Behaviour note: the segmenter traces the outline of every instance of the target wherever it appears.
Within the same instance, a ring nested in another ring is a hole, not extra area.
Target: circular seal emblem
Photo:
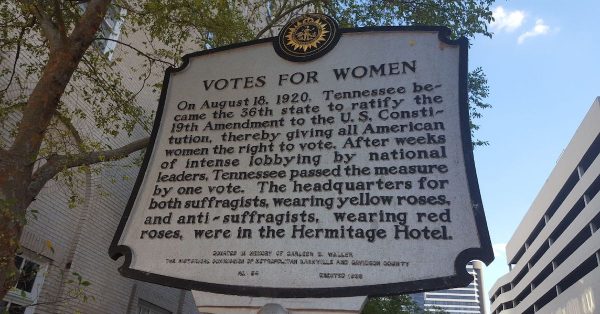
[[[274,43],[275,50],[281,57],[293,62],[301,62],[313,60],[322,56],[331,50],[339,40],[340,36],[337,23],[333,18],[323,14],[309,13],[294,19],[286,24],[281,30]]]

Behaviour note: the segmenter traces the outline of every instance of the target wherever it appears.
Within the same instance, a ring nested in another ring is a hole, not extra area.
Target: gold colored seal
[[[307,13],[291,21],[283,27],[274,43],[276,52],[282,57],[290,61],[301,62],[313,60],[325,54],[333,48],[339,39],[340,34],[337,28],[337,22],[327,15],[315,13]]]
[[[285,44],[289,48],[293,50],[301,50],[306,52],[312,49],[317,49],[320,44],[326,42],[326,35],[330,32],[327,29],[327,24],[323,23],[320,18],[307,17],[298,21],[288,28],[285,37],[287,40]]]

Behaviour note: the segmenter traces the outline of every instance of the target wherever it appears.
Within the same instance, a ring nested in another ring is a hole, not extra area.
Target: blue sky
[[[499,1],[493,6],[496,22],[490,26],[494,34],[493,38],[479,37],[471,41],[472,45],[469,55],[469,68],[482,67],[487,75],[491,91],[488,101],[494,108],[484,111],[484,117],[478,121],[481,128],[476,137],[490,141],[490,146],[476,149],[475,156],[477,171],[491,237],[496,253],[496,260],[485,271],[485,286],[487,292],[499,276],[509,271],[503,249],[541,188],[556,162],[596,97],[600,95],[600,2],[596,0],[569,1],[563,0],[529,0],[525,1]]]

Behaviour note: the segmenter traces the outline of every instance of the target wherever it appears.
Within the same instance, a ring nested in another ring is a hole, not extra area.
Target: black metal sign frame
[[[130,215],[149,163],[157,137],[171,75],[186,68],[191,58],[199,57],[238,48],[278,41],[278,37],[267,38],[193,53],[184,56],[181,68],[167,68],[164,78],[158,107],[150,140],[143,163],[121,220],[109,249],[109,256],[115,260],[124,257],[124,263],[119,269],[122,275],[129,278],[182,289],[207,291],[213,293],[259,297],[302,298],[394,295],[415,292],[437,290],[468,285],[474,279],[466,270],[467,262],[474,260],[480,260],[488,265],[494,258],[481,198],[474,161],[469,118],[467,82],[468,72],[468,42],[466,38],[453,40],[449,37],[451,32],[447,27],[417,26],[415,27],[378,27],[343,29],[338,30],[342,39],[344,34],[362,32],[437,32],[439,40],[446,44],[459,47],[459,97],[460,125],[462,141],[462,150],[464,157],[469,191],[471,196],[472,212],[474,216],[481,247],[467,249],[458,254],[454,262],[455,275],[429,279],[394,283],[345,287],[313,288],[288,288],[245,286],[219,284],[182,279],[151,273],[130,268],[133,252],[130,247],[118,244]],[[315,59],[329,51],[321,51],[318,55],[312,54],[310,58]]]

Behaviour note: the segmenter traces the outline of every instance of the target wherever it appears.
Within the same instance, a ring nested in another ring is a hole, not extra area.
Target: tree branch
[[[41,29],[44,36],[48,41],[51,52],[55,50],[60,46],[61,41],[61,37],[60,32],[49,16],[41,9],[34,3],[30,0],[22,0],[21,2],[30,10],[29,14],[30,13],[34,15],[39,23]]]
[[[93,40],[106,13],[110,0],[91,0],[85,12],[76,25],[69,38],[65,38],[63,43],[51,50],[48,60],[42,71],[38,81],[29,96],[10,150],[18,157],[17,164],[22,168],[21,173],[31,173],[34,161],[37,157],[48,126],[60,104],[60,99],[63,95],[66,88],[83,55]],[[54,35],[49,37],[55,42],[51,45],[57,45],[56,37],[58,32],[54,25],[40,10],[34,9],[40,17],[45,19],[43,23]],[[24,185],[18,188],[23,190],[28,187]],[[23,0],[27,4],[32,0]]]
[[[72,135],[80,150],[81,149],[82,149],[83,144],[83,140],[79,132],[72,123],[70,119],[59,112],[57,112],[57,117],[60,122],[67,128]]]
[[[163,63],[173,67],[177,66],[174,63],[153,57],[137,48],[131,45],[118,40],[109,38],[101,37],[96,37],[95,40],[103,40],[115,42],[119,44],[127,47],[135,51],[139,54],[143,56],[152,61]]]
[[[31,307],[43,305],[54,304],[60,303],[72,300],[77,299],[77,296],[72,296],[70,297],[60,298],[56,300],[52,301],[40,302],[30,304],[25,306],[26,307]]]
[[[308,5],[319,0],[309,0],[296,5],[291,7],[288,9],[284,11],[280,11],[280,13],[273,18],[263,29],[259,31],[257,35],[256,34],[255,39],[259,39],[263,34],[271,28],[285,16],[296,10],[300,8]]]
[[[149,59],[149,64],[147,73],[143,80],[142,79],[141,85],[137,92],[136,92],[129,98],[129,102],[133,102],[138,95],[142,92],[146,85],[148,80],[152,74],[152,69],[154,64],[154,60]],[[145,123],[140,123],[142,121],[138,121],[142,127],[144,127],[145,130],[146,128],[147,127],[143,124]]]
[[[121,159],[128,156],[133,153],[142,149],[146,148],[149,142],[149,137],[147,137],[128,144],[116,149],[94,152],[83,153],[69,156],[63,155],[53,155],[48,158],[46,163],[37,169],[34,173],[28,188],[28,192],[31,197],[35,197],[47,182],[60,172],[66,169],[82,166],[87,166],[102,162]]]
[[[132,13],[144,16],[148,14],[146,13],[144,13],[135,8],[130,4],[123,0],[121,1],[118,0],[114,1],[112,5],[116,6],[115,7],[127,10],[127,14]]]
[[[86,3],[92,0],[64,0],[62,1],[68,2],[72,2],[78,4]]]
[[[9,157],[8,152],[7,150],[0,148],[0,161],[6,160]]]
[[[16,51],[15,55],[14,59],[15,58],[10,78],[5,88],[1,91],[0,90],[0,94],[3,93],[7,92],[11,85],[13,80],[16,73],[16,69],[20,55],[21,49],[21,43],[27,29],[27,26],[24,26],[21,30],[19,34]]]
[[[107,13],[111,0],[90,0],[83,14],[76,23],[74,28],[69,37],[71,44],[71,50],[78,55],[82,55],[92,43],[99,28]]]
[[[82,63],[84,64],[91,74],[96,76],[88,76],[89,79],[96,80],[103,83],[104,86],[108,86],[111,85],[104,77],[101,73],[98,72],[98,68],[93,65],[86,57],[82,58]],[[148,78],[150,77],[152,70],[152,59],[149,59],[151,64],[150,64],[148,73],[147,77],[143,80],[142,85],[137,93],[131,94],[133,95],[126,100],[126,103],[133,102],[135,98],[142,90],[144,88]],[[118,100],[120,94],[113,90],[104,88],[103,89],[107,94],[114,102],[117,106],[122,106],[123,102]],[[139,116],[134,118],[143,129],[148,133],[150,133],[150,130],[147,124],[142,121]]]
[[[61,39],[67,38],[67,33],[66,26],[65,24],[61,6],[58,0],[54,0],[54,15],[56,19],[57,27],[61,37]]]

